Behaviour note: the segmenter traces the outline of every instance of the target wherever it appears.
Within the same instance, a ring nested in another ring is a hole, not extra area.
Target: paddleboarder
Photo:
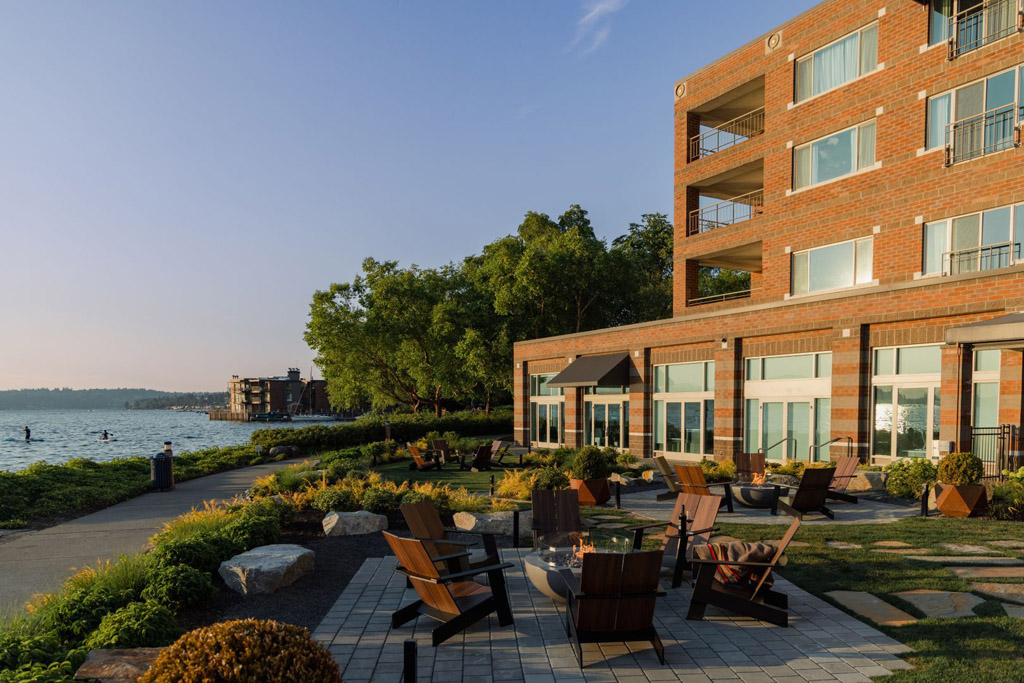
[[[26,443],[29,443],[31,439],[31,431],[29,427],[25,425],[24,429],[25,439]]]

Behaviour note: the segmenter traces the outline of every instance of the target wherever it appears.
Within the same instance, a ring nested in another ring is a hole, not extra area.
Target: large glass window
[[[1021,242],[1024,238],[1024,203],[928,223],[924,225],[923,242],[922,273],[952,275],[1007,267],[1018,263],[1022,256]]]
[[[755,357],[746,359],[746,381],[776,380],[822,378],[831,378],[831,352],[779,356]]]
[[[564,443],[564,398],[562,389],[548,386],[548,382],[554,377],[556,373],[530,375],[530,439],[535,445],[556,446]]]
[[[861,76],[876,70],[878,62],[878,26],[876,22],[817,50],[797,60],[796,71],[795,100],[799,102],[816,95],[832,90]]]
[[[654,433],[655,451],[668,453],[705,454],[709,455],[714,453],[714,362],[696,362],[654,366]]]
[[[873,264],[873,241],[871,237],[858,240],[840,243],[794,253],[792,257],[791,284],[791,291],[794,295],[839,289],[872,282]]]
[[[843,177],[875,165],[875,122],[872,120],[855,127],[843,130],[821,139],[794,148],[794,189],[800,189]]]
[[[947,161],[952,163],[1013,147],[1015,126],[1024,116],[1020,82],[1024,77],[1024,66],[1011,69],[929,98],[927,106],[926,149],[951,145],[953,154]]]
[[[629,443],[628,424],[629,401],[622,399],[627,387],[615,387],[613,391],[605,392],[598,392],[588,387],[584,400],[584,444],[602,447],[628,448]]]
[[[994,427],[999,425],[998,413],[999,387],[998,382],[975,382],[973,386],[973,414],[972,427]]]
[[[933,449],[939,434],[941,367],[941,347],[937,345],[876,348],[873,355],[873,422],[872,455],[894,458],[921,457],[935,457],[938,453]]]
[[[744,446],[747,452],[763,451],[770,460],[796,459],[807,460],[813,452],[813,446],[829,439],[831,430],[831,381],[832,359],[830,352],[748,358],[745,363]]]
[[[929,45],[934,45],[948,40],[949,34],[950,20],[953,14],[953,0],[931,0],[929,11]]]

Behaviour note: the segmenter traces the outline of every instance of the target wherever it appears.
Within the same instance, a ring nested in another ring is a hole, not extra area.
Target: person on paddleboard
[[[105,430],[102,431],[101,440],[105,441],[109,439],[109,435],[108,430],[103,429]]]
[[[25,425],[24,429],[25,439],[26,443],[30,442],[31,438],[31,431],[29,427]]]

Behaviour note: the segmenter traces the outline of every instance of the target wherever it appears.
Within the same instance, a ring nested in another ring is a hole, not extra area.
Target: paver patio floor
[[[779,578],[776,587],[790,596],[790,628],[781,628],[711,609],[705,621],[686,621],[690,590],[687,584],[657,601],[656,625],[665,646],[667,665],[660,665],[649,643],[584,645],[584,669],[581,673],[564,630],[564,607],[544,598],[526,579],[521,559],[529,550],[503,550],[503,558],[516,566],[506,572],[516,624],[501,629],[493,615],[436,648],[430,646],[430,631],[436,622],[424,617],[391,631],[391,612],[415,599],[415,592],[406,589],[404,576],[393,572],[394,557],[368,559],[312,635],[331,650],[347,683],[401,681],[403,641],[413,637],[418,643],[419,680],[451,683],[505,681],[539,682],[570,681],[711,681],[801,683],[808,681],[863,682],[911,666],[896,655],[910,649],[851,616]]]

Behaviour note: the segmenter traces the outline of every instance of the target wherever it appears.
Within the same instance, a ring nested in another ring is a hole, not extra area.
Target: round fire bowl
[[[745,506],[753,508],[770,508],[774,497],[775,485],[770,484],[758,486],[750,484],[742,484],[740,485],[733,485],[732,490],[733,495],[737,502]],[[780,486],[780,498],[786,497],[789,492],[789,487],[785,486]]]
[[[541,557],[539,553],[534,552],[526,556],[524,560],[524,565],[527,576],[533,585],[543,594],[549,598],[558,602],[566,602],[567,588],[564,581],[559,574],[560,569],[567,568],[553,565]],[[574,573],[579,574],[581,570],[577,568],[570,568]],[[542,551],[546,555],[547,551]]]

